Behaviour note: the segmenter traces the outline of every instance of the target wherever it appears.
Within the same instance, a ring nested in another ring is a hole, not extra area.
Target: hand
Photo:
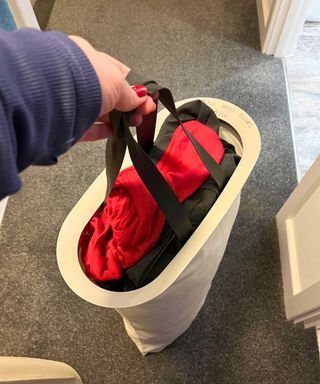
[[[92,65],[98,77],[101,89],[102,97],[102,101],[100,113],[97,124],[92,125],[79,141],[90,141],[102,139],[108,137],[112,134],[112,127],[110,122],[109,113],[114,109],[124,112],[135,110],[131,120],[132,125],[137,126],[141,124],[143,119],[143,115],[149,114],[155,110],[156,106],[152,98],[149,96],[140,88],[140,98],[134,90],[133,90],[125,79],[130,70],[129,68],[112,57],[102,52],[96,50],[85,40],[77,36],[69,36],[80,48],[85,54]]]

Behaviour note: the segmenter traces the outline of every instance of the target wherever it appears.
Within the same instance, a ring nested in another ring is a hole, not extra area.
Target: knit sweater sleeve
[[[0,32],[0,199],[19,190],[21,184],[19,173],[31,164],[45,165],[54,164],[58,156],[65,152],[76,142],[95,120],[99,113],[101,105],[101,91],[98,79],[92,66],[81,50],[73,41],[63,34],[58,32],[43,32],[27,29],[10,32]]]

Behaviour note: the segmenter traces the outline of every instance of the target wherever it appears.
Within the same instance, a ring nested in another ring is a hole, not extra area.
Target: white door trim
[[[8,197],[1,200],[0,201],[0,227],[4,216],[4,215],[7,203],[8,203],[8,198]]]
[[[265,39],[269,18],[273,10],[273,7],[275,3],[275,0],[256,0],[258,16],[259,26],[260,36],[260,40],[261,42],[265,41]]]
[[[320,308],[320,282],[319,282],[297,294],[287,298],[285,300],[286,316],[288,320],[292,320],[305,314],[315,311]]]
[[[272,2],[269,0],[256,0],[258,13],[261,44],[261,49],[262,53],[279,57],[287,56],[293,53],[298,39],[303,27],[308,11],[311,0],[273,0]]]
[[[294,244],[295,238],[291,226],[292,219],[296,214],[305,204],[314,193],[320,189],[320,155],[293,192],[276,216],[280,251],[282,275],[283,279],[284,297],[286,316],[288,320],[293,320],[308,314],[312,317],[312,313],[320,309],[320,279],[308,288],[301,290],[299,268],[296,257]],[[310,221],[313,222],[311,216]]]
[[[31,3],[30,0],[8,0],[8,4],[11,12],[16,24],[17,28],[23,28],[27,27],[31,28],[40,29],[39,25],[37,20]]]

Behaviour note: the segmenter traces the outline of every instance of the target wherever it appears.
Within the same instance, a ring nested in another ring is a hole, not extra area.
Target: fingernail
[[[148,92],[147,88],[143,85],[133,85],[135,86],[130,87],[134,90],[138,97],[142,97],[146,96]]]

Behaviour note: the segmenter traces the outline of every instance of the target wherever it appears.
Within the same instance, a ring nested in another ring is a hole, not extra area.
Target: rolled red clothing
[[[87,274],[97,281],[117,280],[123,278],[123,270],[134,265],[148,252],[153,248],[160,236],[166,219],[157,204],[141,180],[134,167],[130,167],[120,172],[102,213],[97,212],[89,222],[88,232],[92,233],[84,258],[84,262]],[[192,144],[179,125],[175,131],[169,144],[161,158],[157,163],[157,167],[176,194],[181,203],[194,193],[203,183],[209,177],[209,173]],[[224,148],[218,136],[214,130],[197,121],[187,121],[184,126],[219,164],[224,154]]]

